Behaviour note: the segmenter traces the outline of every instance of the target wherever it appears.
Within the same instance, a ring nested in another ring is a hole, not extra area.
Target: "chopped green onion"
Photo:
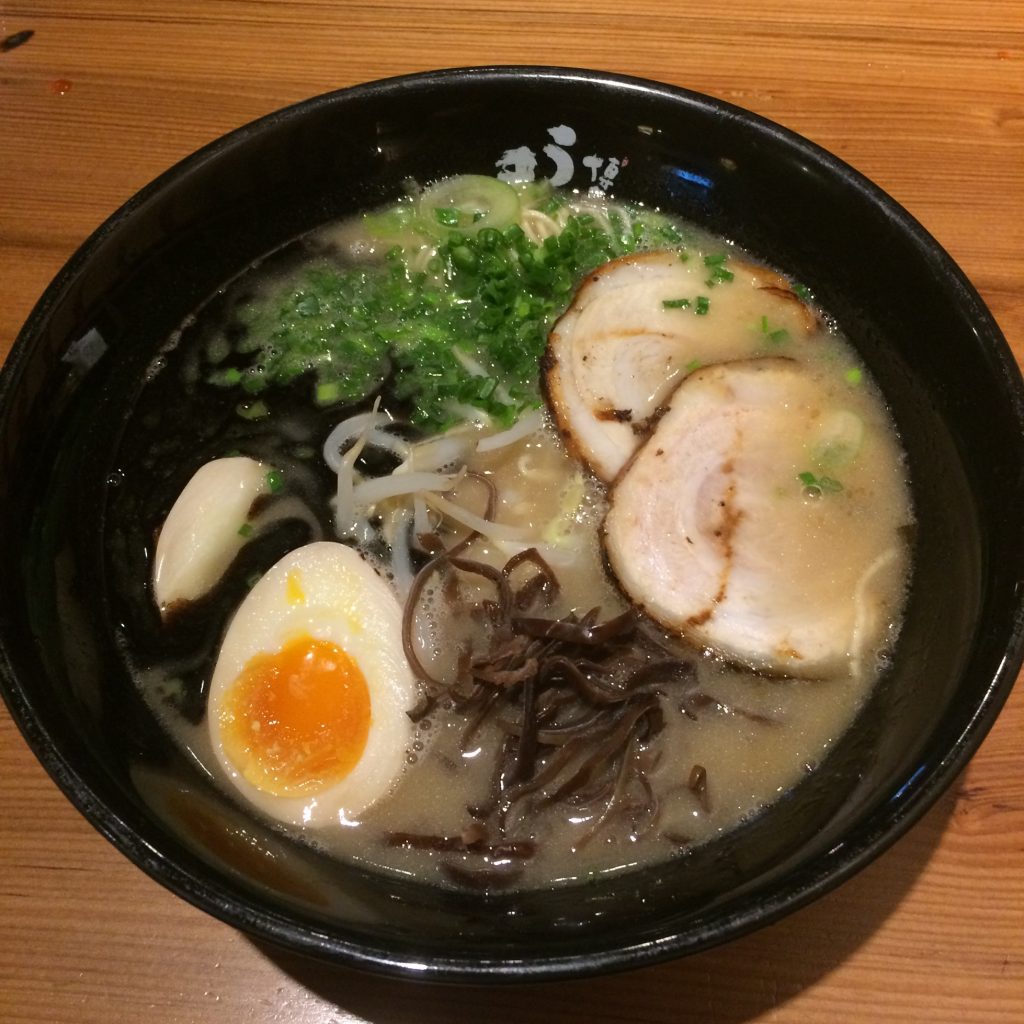
[[[240,386],[251,403],[264,389],[307,380],[319,407],[364,401],[390,380],[397,401],[409,404],[413,427],[443,431],[464,415],[458,407],[471,405],[500,426],[510,426],[523,411],[541,404],[536,368],[546,346],[548,331],[570,299],[573,287],[593,268],[640,248],[669,244],[675,253],[684,242],[695,259],[701,258],[685,238],[648,210],[622,219],[612,229],[590,214],[569,214],[558,236],[532,242],[517,223],[523,191],[493,179],[464,175],[363,221],[390,245],[383,264],[340,268],[326,260],[309,265],[259,297],[240,300],[229,312],[242,330],[227,336],[233,366],[207,361],[207,381],[218,386]],[[708,312],[708,299],[668,300],[667,308],[688,309],[701,316]],[[453,355],[458,348],[488,370],[483,380]],[[426,240],[437,249],[425,268],[411,262]],[[210,354],[222,356],[222,345]]]
[[[818,493],[836,493],[840,492],[844,489],[842,484],[837,480],[828,476],[816,477],[814,473],[805,471],[798,474],[799,481],[810,491]]]
[[[251,394],[256,394],[262,391],[266,387],[265,372],[260,368],[251,368],[241,381],[241,386],[244,391]]]
[[[240,384],[242,380],[242,374],[240,370],[234,367],[231,367],[212,373],[209,378],[210,382],[218,386],[230,387]]]
[[[327,381],[329,382],[318,383],[315,390],[315,400],[318,405],[329,405],[339,401],[342,397],[342,389],[340,383],[336,381]]]
[[[419,196],[418,207],[426,230],[437,234],[436,223],[443,228],[459,227],[471,236],[485,228],[501,229],[517,223],[520,215],[520,200],[518,191],[508,184],[486,175],[459,175],[444,179],[429,187]],[[434,212],[432,218],[428,211]]]
[[[283,489],[284,485],[283,476],[279,470],[273,469],[267,473],[265,478],[268,487],[272,493],[278,493]]]
[[[451,249],[451,258],[456,267],[463,270],[471,270],[475,268],[477,263],[477,258],[473,250],[467,245],[458,245]]]
[[[247,538],[251,537],[254,531],[252,526],[250,523],[246,522],[239,527],[237,532],[240,537]]]
[[[239,404],[236,408],[236,414],[242,418],[250,421],[259,419],[269,415],[269,410],[265,402],[261,400],[257,400],[247,404]]]
[[[480,230],[477,235],[477,242],[479,247],[487,251],[495,251],[500,247],[502,239],[501,232],[494,228],[487,227]]]
[[[696,315],[705,315],[709,312],[710,304],[710,299],[706,296],[697,296],[694,311]]]
[[[402,203],[382,213],[373,213],[365,214],[362,219],[366,230],[373,236],[384,240],[388,240],[405,237],[410,230],[415,219],[415,211],[410,203]]]
[[[720,283],[731,282],[734,278],[734,273],[726,268],[725,263],[728,257],[726,253],[704,256],[704,263],[712,272],[705,282],[706,286],[713,287]]]
[[[684,369],[689,373],[693,372],[697,369],[701,367],[701,362],[697,359],[693,359],[685,365]]]
[[[654,230],[658,239],[672,243],[678,243],[683,241],[683,237],[675,227],[669,221],[663,221],[654,225]]]
[[[858,385],[862,382],[863,376],[861,369],[857,367],[852,367],[845,372],[844,377],[848,383],[854,386]]]
[[[690,306],[690,300],[686,298],[679,298],[677,299],[673,299],[663,300],[662,304],[664,308],[672,309],[673,308],[686,308]]]
[[[760,322],[760,332],[771,342],[775,344],[780,344],[788,339],[789,335],[787,330],[783,328],[773,329],[770,325],[767,315],[762,315]]]

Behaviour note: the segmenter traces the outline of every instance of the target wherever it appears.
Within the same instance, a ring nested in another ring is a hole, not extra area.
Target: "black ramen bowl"
[[[1012,355],[977,293],[942,248],[893,200],[845,164],[797,135],[724,102],[649,82],[583,71],[512,67],[445,71],[379,82],[312,99],[241,128],[179,164],[140,192],[90,237],[48,288],[21,333],[0,378],[1,676],[9,710],[43,764],[79,810],[133,862],[186,900],[260,938],[335,962],[420,979],[475,981],[569,977],[643,965],[707,948],[778,918],[836,886],[888,847],[936,800],[977,748],[1013,686],[1024,648],[1024,390]],[[770,809],[733,833],[672,862],[570,888],[509,894],[457,893],[348,867],[282,837],[227,799],[167,737],[137,695],[120,636],[124,596],[113,593],[107,514],[122,471],[117,459],[129,414],[160,347],[190,313],[247,266],[312,227],[398,197],[409,177],[423,182],[462,172],[489,174],[532,159],[535,173],[578,188],[590,184],[589,153],[618,161],[613,194],[663,208],[724,235],[808,285],[857,346],[890,404],[909,456],[918,519],[908,609],[894,658],[856,722],[819,768]]]

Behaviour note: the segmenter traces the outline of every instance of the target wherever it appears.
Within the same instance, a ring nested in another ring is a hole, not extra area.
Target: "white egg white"
[[[239,607],[225,635],[211,683],[207,718],[211,742],[224,773],[240,794],[266,814],[285,823],[312,827],[354,823],[362,812],[388,792],[402,772],[413,737],[413,725],[406,712],[418,701],[417,684],[404,655],[401,632],[402,610],[391,588],[356,551],[340,543],[316,542],[288,553],[259,580]],[[371,705],[371,722],[365,749],[355,767],[342,780],[315,794],[288,797],[266,792],[245,779],[226,752],[221,731],[221,711],[233,684],[253,656],[278,652],[290,641],[303,635],[335,644],[357,663],[367,683]]]

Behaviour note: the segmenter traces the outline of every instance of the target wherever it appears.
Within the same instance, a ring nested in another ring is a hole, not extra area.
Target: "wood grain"
[[[375,3],[65,0],[50,3],[0,2],[0,36],[32,28],[31,41],[0,55],[0,357],[51,277],[94,228],[137,189],[193,149],[248,120],[310,95],[374,78],[437,67],[493,63],[547,63],[619,71],[704,91],[757,111],[811,138],[856,166],[904,204],[952,253],[975,283],[1024,362],[1024,0],[904,0],[766,0],[695,6],[637,0],[524,0],[511,4],[390,0]],[[1024,1018],[1024,691],[1018,687],[993,731],[958,783],[894,849],[836,892],[774,926],[715,951],[661,967],[594,981],[503,990],[499,995],[391,982],[314,965],[257,945],[164,891],[121,857],[79,817],[41,770],[6,714],[0,720],[0,1020],[14,1024],[107,1024],[111,1021],[405,1024],[463,1019],[502,1022],[576,1021],[969,1022],[1008,1024]]]

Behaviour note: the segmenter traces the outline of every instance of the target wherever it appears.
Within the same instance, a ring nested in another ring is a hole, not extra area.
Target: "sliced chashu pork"
[[[860,455],[845,467],[842,492],[809,494],[798,474],[808,471],[813,454],[829,444],[845,413],[823,392],[821,381],[791,359],[742,360],[699,370],[679,385],[653,432],[612,486],[603,539],[609,564],[624,591],[653,618],[669,628],[736,661],[776,673],[812,677],[848,668],[857,672],[859,659],[876,646],[898,597],[904,551],[898,532],[907,515],[907,502],[883,503],[874,492],[906,493],[896,445],[866,438]]]
[[[586,278],[570,306],[551,331],[544,361],[544,382],[549,404],[570,449],[603,481],[611,481],[645,437],[650,420],[690,368],[751,356],[784,337],[798,343],[813,331],[816,319],[779,274],[732,257],[726,264],[734,279],[711,286],[706,282],[713,271],[697,253],[683,261],[677,252],[655,252],[624,257],[605,264]],[[706,314],[697,313],[699,296],[708,299]],[[690,305],[664,306],[685,299]]]

